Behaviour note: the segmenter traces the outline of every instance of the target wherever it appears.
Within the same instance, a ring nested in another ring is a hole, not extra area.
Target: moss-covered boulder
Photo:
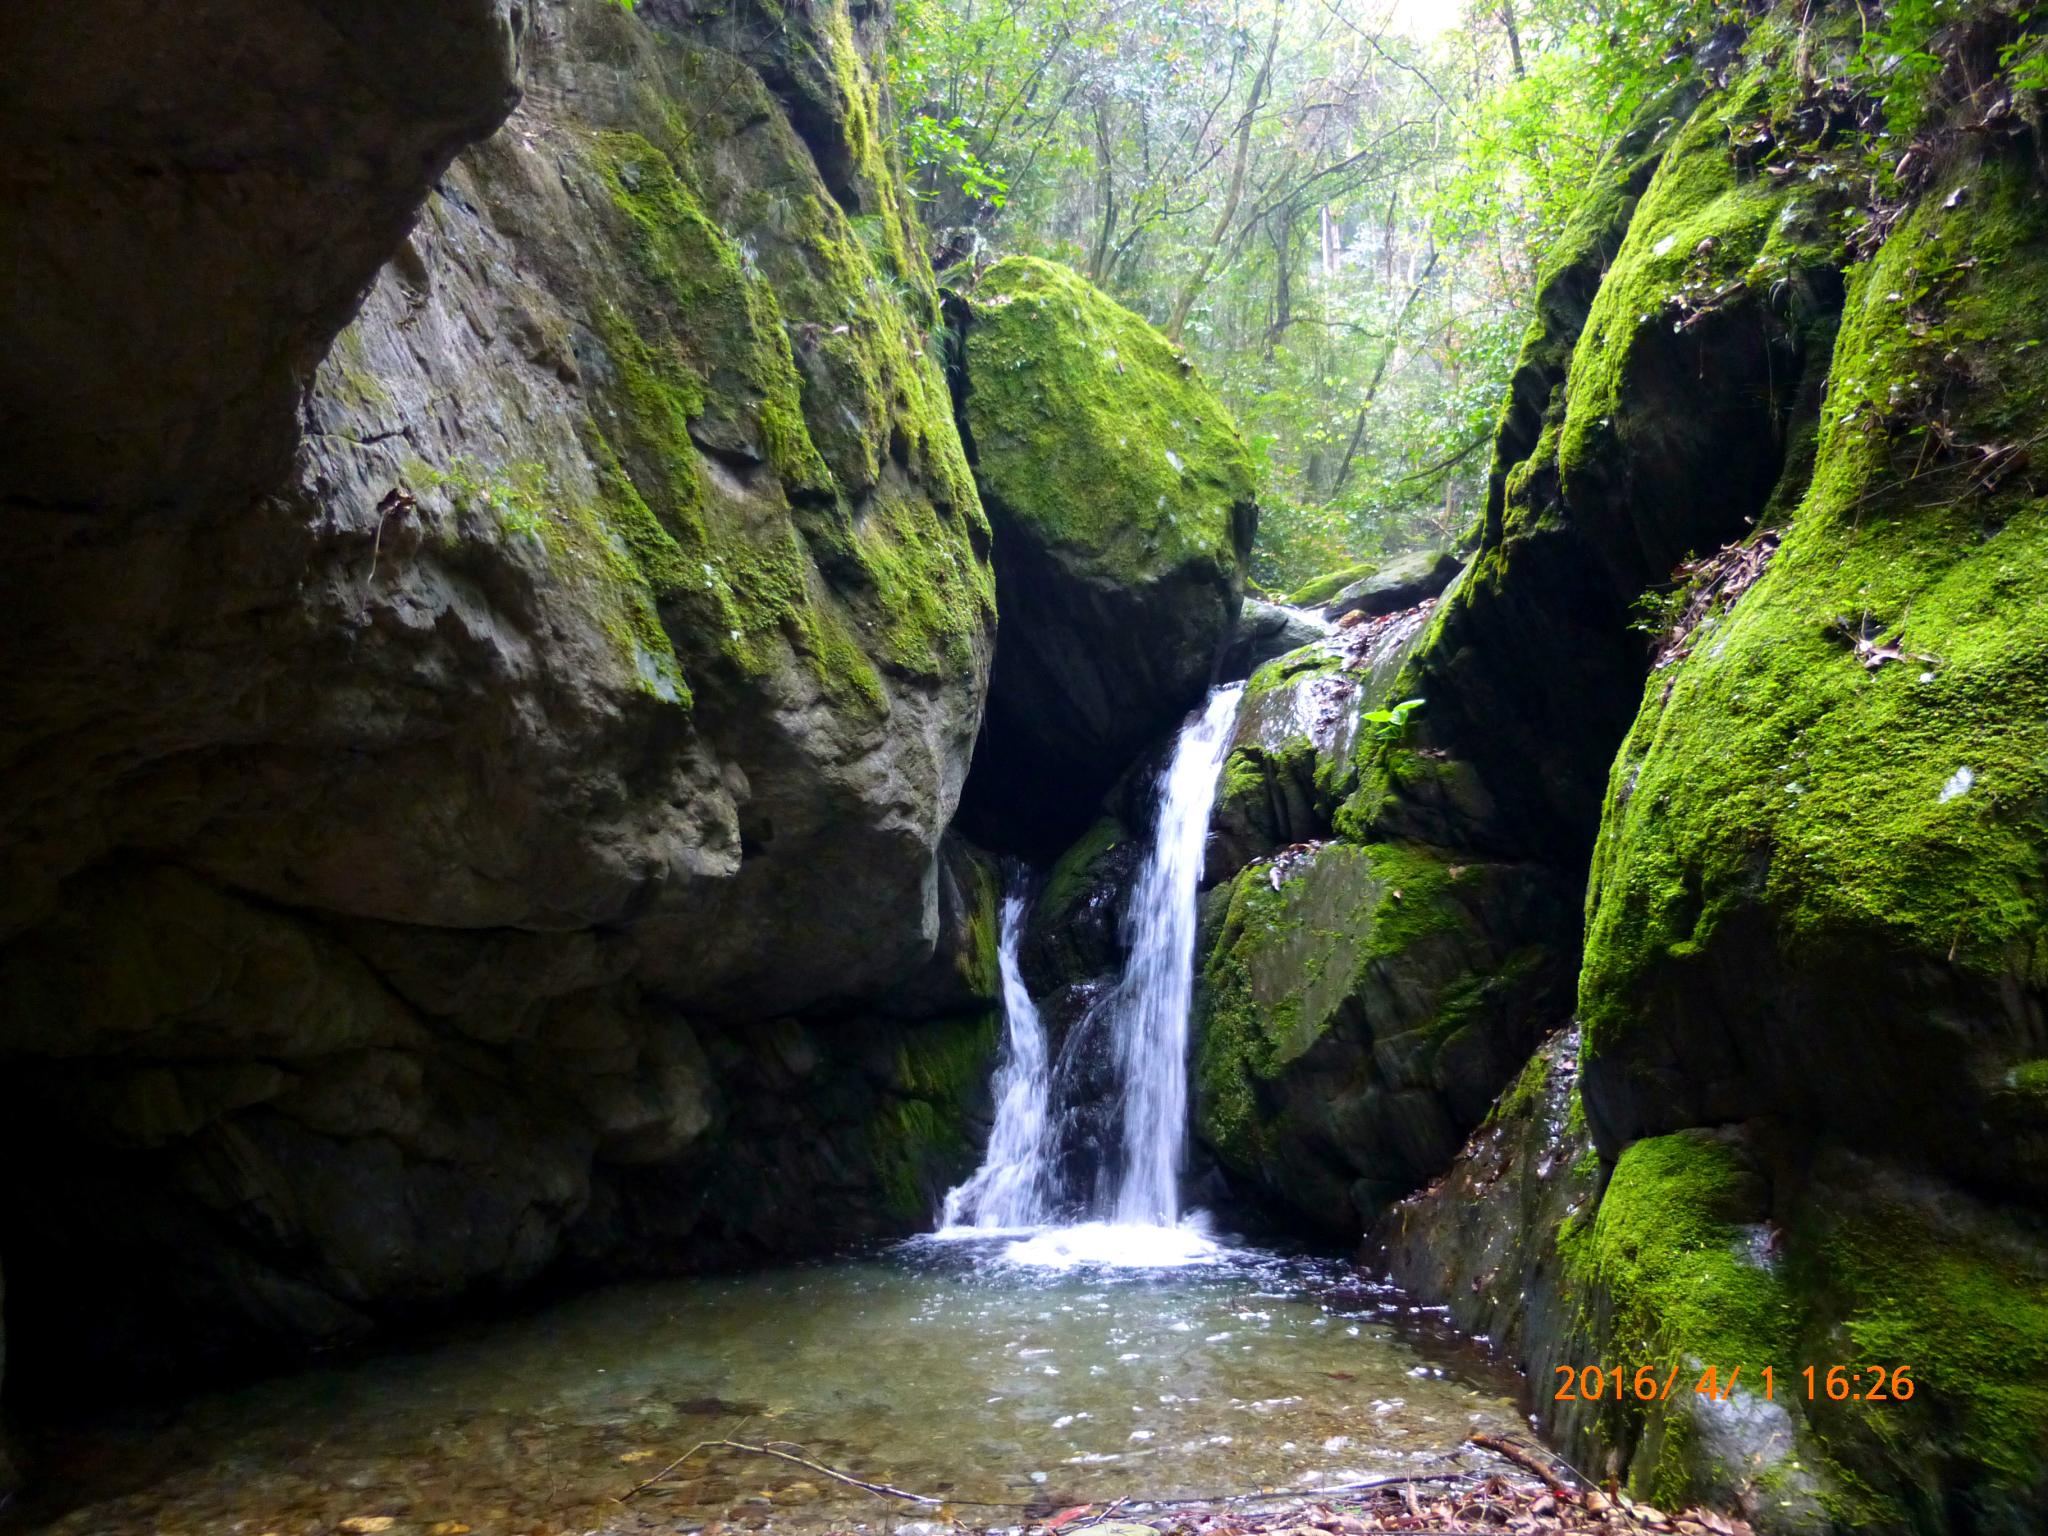
[[[1325,633],[1325,626],[1318,617],[1295,608],[1247,597],[1241,608],[1238,620],[1216,670],[1219,682],[1243,680],[1268,661],[1314,643]]]
[[[1421,606],[1369,628],[1324,635],[1259,667],[1246,682],[1212,813],[1205,877],[1211,883],[1226,879],[1252,860],[1291,845],[1330,837],[1339,811],[1356,792],[1360,777],[1384,750],[1383,727],[1368,719],[1397,701],[1392,691],[1427,627],[1428,608]]]
[[[1583,999],[1588,1035],[1588,1097],[1597,1128],[1617,1143],[1679,1125],[1776,1112],[2043,1199],[2048,1169],[2007,1077],[2043,1049],[2030,1013],[2045,981],[2037,951],[2048,930],[2048,826],[2038,812],[2048,785],[2048,521],[2020,446],[2048,408],[2048,370],[2032,313],[2048,282],[2039,194],[2027,168],[1992,160],[1959,174],[1954,208],[1930,198],[1856,276],[1813,475],[1766,570],[1646,691],[1641,714],[1615,765],[1593,878]],[[1948,1132],[1953,1123],[2006,1126],[1996,1145]]]
[[[1811,474],[1786,489],[1774,554],[1745,593],[1707,615],[1681,655],[1653,681],[1614,770],[1594,868],[1581,1004],[1586,1026],[1585,1096],[1596,1138],[1627,1165],[1637,1146],[1727,1121],[1751,1122],[1789,1256],[1779,1284],[1789,1321],[1779,1347],[1828,1364],[1913,1364],[1917,1396],[1861,1418],[1825,1398],[1800,1410],[1824,1447],[1822,1502],[1839,1524],[1881,1529],[2030,1530],[2048,1508],[2048,1399],[2036,1379],[2038,1313],[2048,1271],[2048,1099],[2034,1090],[2041,1060],[2048,722],[2048,515],[2021,448],[2048,408],[2048,375],[2033,318],[2048,281],[2048,222],[2031,162],[1996,154],[1961,159],[1853,278]],[[1656,1263],[1645,1271],[1651,1329],[1666,1349],[1703,1352],[1710,1320],[1668,1301],[1678,1274]]]
[[[1285,601],[1288,606],[1303,608],[1319,607],[1344,588],[1375,574],[1379,568],[1378,561],[1365,561],[1346,566],[1312,579],[1286,594]]]
[[[963,420],[980,490],[994,530],[1001,636],[971,797],[972,825],[985,839],[998,824],[1011,842],[1032,841],[1049,855],[1085,828],[1101,795],[1139,751],[1163,735],[1201,698],[1238,611],[1256,515],[1252,462],[1227,412],[1175,345],[1065,267],[1016,256],[986,270],[966,298],[961,379]]]
[[[1799,140],[1804,64],[1854,40],[1765,18],[1715,90],[1681,92],[1604,170],[1553,269],[1498,440],[1494,494],[1478,557],[1440,607],[1395,691],[1429,698],[1407,733],[1366,760],[1333,828],[1357,841],[1410,839],[1572,871],[1595,828],[1576,1063],[1556,1043],[1497,1103],[1438,1185],[1396,1207],[1380,1231],[1399,1277],[1509,1347],[1540,1379],[1556,1365],[1646,1367],[1678,1389],[1587,1403],[1537,1393],[1540,1416],[1579,1466],[1607,1468],[1660,1507],[1710,1500],[1771,1531],[2018,1532],[2040,1528],[2048,1502],[2048,1398],[2036,1381],[2048,1245],[2042,1052],[2044,670],[2040,488],[2026,467],[2048,392],[2030,312],[2048,286],[2039,166],[2027,151],[1955,132],[1870,261],[1850,268],[1829,231],[1828,150]],[[1626,603],[1690,553],[1651,676]]]
[[[1414,744],[1439,758],[1393,758],[1365,783],[1354,814],[1388,834],[1574,867],[1586,859],[1613,750],[1639,698],[1647,658],[1630,609],[1645,588],[1665,581],[1677,560],[1740,536],[1766,508],[1788,456],[1797,458],[1818,406],[1823,361],[1840,291],[1830,197],[1796,178],[1762,176],[1733,146],[1732,127],[1767,115],[1776,55],[1737,71],[1736,83],[1703,99],[1696,85],[1653,100],[1596,173],[1587,198],[1544,267],[1533,320],[1497,434],[1493,483],[1478,552],[1440,605],[1400,692],[1431,701],[1417,719]]]
[[[1388,561],[1383,567],[1346,584],[1319,605],[1330,619],[1339,619],[1354,613],[1369,617],[1377,617],[1413,607],[1426,600],[1438,597],[1449,585],[1461,568],[1461,561],[1448,551],[1421,551]]]
[[[1197,1131],[1228,1169],[1279,1197],[1309,1222],[1354,1235],[1391,1199],[1410,1190],[1446,1165],[1499,1088],[1523,1063],[1569,985],[1569,895],[1538,869],[1456,862],[1415,846],[1327,844],[1248,866],[1236,877],[1227,915],[1203,966],[1195,1074]]]

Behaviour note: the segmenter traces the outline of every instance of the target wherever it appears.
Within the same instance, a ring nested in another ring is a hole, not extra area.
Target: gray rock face
[[[1325,615],[1334,621],[1354,612],[1374,618],[1403,610],[1440,595],[1457,575],[1461,564],[1457,556],[1447,551],[1425,551],[1398,558],[1366,577],[1345,587],[1324,605]]]
[[[1241,607],[1236,624],[1218,665],[1218,681],[1235,681],[1247,678],[1266,662],[1316,642],[1327,632],[1325,626],[1301,610],[1248,597]]]
[[[170,7],[125,0],[85,9],[48,0],[21,0],[0,17],[0,126],[11,149],[5,221],[0,221],[0,456],[7,495],[50,516],[197,507],[212,498],[270,490],[289,467],[298,388],[411,222],[420,200],[461,146],[493,130],[517,100],[516,68],[527,12],[502,0],[442,0],[426,11],[403,0],[287,0],[279,5],[220,0]]]
[[[938,302],[874,130],[880,100],[847,8],[700,21],[682,6],[553,0],[521,10],[525,100],[492,138],[513,97],[514,13],[501,6],[186,8],[173,30],[147,6],[113,27],[37,3],[0,21],[0,99],[40,175],[10,182],[0,228],[0,369],[0,389],[8,673],[0,685],[0,967],[11,1003],[0,1031],[8,1150],[51,1171],[0,1200],[16,1321],[58,1304],[104,1308],[104,1348],[149,1367],[163,1352],[348,1335],[567,1263],[708,1262],[915,1224],[969,1148],[993,1038],[993,886],[968,850],[940,842],[960,794],[985,695],[994,624],[990,538],[930,346]]]

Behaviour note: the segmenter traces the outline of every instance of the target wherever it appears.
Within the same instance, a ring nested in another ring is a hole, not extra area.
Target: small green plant
[[[1425,700],[1418,697],[1404,700],[1391,706],[1365,712],[1363,718],[1372,729],[1377,740],[1390,743],[1399,742],[1404,738],[1411,715],[1424,704]]]
[[[457,456],[444,468],[423,465],[415,474],[419,483],[443,491],[456,511],[490,512],[505,532],[546,541],[555,529],[547,512],[553,501],[553,487],[545,465],[537,462],[521,462],[495,473],[466,456]]]

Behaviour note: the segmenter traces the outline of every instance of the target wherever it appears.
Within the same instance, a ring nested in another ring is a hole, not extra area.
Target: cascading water
[[[990,1142],[981,1167],[971,1179],[947,1193],[942,1219],[946,1228],[1004,1229],[1039,1226],[1051,1218],[1048,1168],[1052,1150],[1049,1111],[1049,1068],[1043,1023],[1020,975],[1018,952],[1027,904],[1022,890],[1013,890],[1004,900],[1000,925],[999,964],[1006,1024],[1005,1049],[993,1084],[997,1111]]]
[[[1131,949],[1124,974],[1109,1002],[1122,1077],[1124,1167],[1113,1216],[1122,1225],[1173,1226],[1179,1218],[1178,1183],[1185,1148],[1187,1105],[1187,1050],[1198,892],[1209,818],[1243,687],[1219,688],[1181,734],[1160,782],[1160,805],[1154,843],[1127,910],[1124,929]]]
[[[1095,1010],[1115,1049],[1122,1129],[1120,1174],[1113,1195],[1102,1198],[1091,1222],[1018,1246],[1012,1256],[1047,1263],[1089,1258],[1143,1262],[1184,1262],[1208,1246],[1201,1240],[1131,1243],[1130,1229],[1173,1229],[1180,1219],[1178,1188],[1186,1141],[1188,1036],[1198,893],[1209,817],[1243,686],[1218,689],[1183,729],[1159,782],[1159,809],[1150,853],[1133,890],[1123,924],[1129,955],[1123,974]],[[954,1234],[1042,1225],[1056,1218],[1053,1172],[1058,1107],[1051,1102],[1052,1073],[1042,1023],[1018,971],[1017,949],[1025,915],[1025,898],[1013,892],[1004,903],[1000,951],[1008,1039],[994,1085],[998,1114],[982,1167],[944,1200],[944,1231]]]

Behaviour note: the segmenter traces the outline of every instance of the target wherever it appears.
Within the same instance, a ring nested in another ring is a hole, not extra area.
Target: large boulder
[[[1430,632],[1431,602],[1351,627],[1264,665],[1246,684],[1212,819],[1206,875],[1219,886],[1209,902],[1195,1024],[1195,1130],[1238,1183],[1332,1234],[1357,1235],[1385,1208],[1441,1169],[1570,998],[1578,911],[1570,877],[1548,867],[1378,837],[1354,813],[1368,774],[1420,714],[1391,718],[1401,681]]]
[[[1555,336],[1526,352],[1549,403],[1521,390],[1503,422],[1493,524],[1403,687],[1431,695],[1416,735],[1466,754],[1485,795],[1420,796],[1390,752],[1372,822],[1568,851],[1587,825],[1590,776],[1628,670],[1609,633],[1630,585],[1664,585],[1650,678],[1628,699],[1635,723],[1602,778],[1578,999],[1583,1048],[1555,1048],[1504,1097],[1437,1187],[1401,1205],[1380,1230],[1400,1279],[1508,1345],[1528,1368],[1628,1362],[1685,1388],[1587,1405],[1538,1394],[1538,1415],[1580,1465],[1606,1467],[1660,1506],[1713,1500],[1767,1531],[2032,1532],[2048,1517],[2048,1396],[2039,1385],[2048,1277],[2048,1006],[2042,969],[2048,693],[2042,502],[2026,448],[2048,404],[2034,313],[2048,277],[2038,162],[2025,144],[1953,129],[1871,259],[1843,279],[1826,227],[1826,128],[1771,106],[1791,60],[1854,44],[1854,29],[1790,44],[1766,26],[1745,63],[1674,132],[1567,347]],[[1534,643],[1588,646],[1573,708],[1539,665],[1500,666],[1518,608]],[[1497,743],[1459,723],[1492,717]]]
[[[1354,1237],[1392,1199],[1417,1187],[1448,1163],[1501,1084],[1513,1077],[1570,991],[1571,892],[1537,868],[1452,860],[1420,846],[1332,842],[1247,866],[1235,879],[1227,912],[1204,966],[1195,1076],[1198,1132],[1228,1168],[1289,1205],[1300,1219]]]
[[[1328,628],[1318,616],[1296,608],[1247,597],[1241,608],[1238,621],[1223,651],[1217,671],[1218,681],[1227,682],[1245,679],[1266,662],[1316,642]]]
[[[1479,551],[1445,597],[1400,692],[1430,700],[1403,749],[1386,754],[1360,810],[1391,834],[1581,868],[1591,846],[1611,756],[1637,703],[1648,661],[1632,607],[1683,558],[1740,537],[1765,513],[1788,455],[1796,460],[1815,413],[1840,288],[1831,196],[1799,178],[1758,177],[1728,146],[1724,117],[1764,111],[1769,71],[1758,67],[1694,112],[1695,87],[1652,101],[1596,174],[1589,196],[1543,270],[1536,310],[1496,438],[1495,470]]]
[[[1811,473],[1793,485],[1775,554],[1746,565],[1754,585],[1728,584],[1651,686],[1614,769],[1592,880],[1581,1003],[1586,1032],[1584,1097],[1596,1142],[1625,1169],[1640,1149],[1732,1123],[1745,1126],[1760,1215],[1785,1231],[1780,1354],[1838,1339],[1857,1363],[1911,1364],[1920,1392],[1876,1420],[1824,1400],[1799,1404],[1801,1432],[1826,1448],[1810,1462],[1836,1501],[1875,1528],[2023,1531],[2048,1520],[2048,1393],[2040,1386],[2042,1299],[2048,1292],[2048,981],[2039,958],[2048,935],[2048,823],[2048,516],[2021,446],[2048,409],[2048,376],[2035,316],[2048,280],[2048,231],[2036,169],[2019,152],[1961,156],[1854,279]],[[1659,1348],[1673,1356],[1704,1351],[1710,1319],[1650,1297]],[[1645,1444],[1669,1430],[1648,1414]]]
[[[993,530],[1002,627],[967,822],[977,836],[1053,854],[1087,826],[1102,795],[1140,750],[1169,730],[1204,695],[1237,615],[1256,517],[1252,463],[1229,415],[1178,347],[1074,273],[1045,261],[1014,256],[984,271],[964,301],[961,379],[965,432]]]
[[[94,18],[38,3],[0,21],[1,108],[32,173],[8,180],[0,368],[31,371],[0,413],[7,672],[0,684],[0,971],[7,991],[0,1112],[10,1156],[43,1169],[0,1199],[16,1364],[73,1380],[84,1348],[143,1367],[193,1349],[336,1337],[523,1283],[554,1265],[732,1261],[915,1226],[973,1157],[995,996],[993,884],[969,851],[944,844],[978,728],[995,629],[990,540],[938,360],[939,302],[883,138],[871,49],[844,2],[795,13],[550,0],[537,8],[459,3],[331,18],[322,4]],[[512,98],[513,18],[522,18],[526,97],[494,136]],[[94,1315],[93,1339],[19,1321]]]

